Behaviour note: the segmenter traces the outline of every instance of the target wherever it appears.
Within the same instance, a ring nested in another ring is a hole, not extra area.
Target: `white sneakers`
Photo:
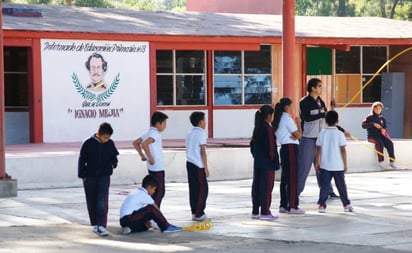
[[[105,227],[101,226],[99,226],[95,225],[94,227],[93,225],[93,232],[94,232],[99,235],[102,236],[108,236],[109,234]]]

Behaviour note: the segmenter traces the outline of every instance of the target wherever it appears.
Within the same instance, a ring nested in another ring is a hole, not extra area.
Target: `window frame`
[[[364,50],[366,48],[386,48],[385,52],[386,54],[384,62],[385,64],[389,58],[389,46],[385,45],[355,45],[351,47],[359,47],[359,73],[337,73],[337,51],[338,50],[334,49],[334,62],[333,60],[334,68],[333,72],[334,74],[334,89],[333,87],[334,96],[336,96],[337,91],[339,88],[338,80],[342,77],[351,78],[358,76],[360,80],[359,88],[355,88],[357,93],[361,88],[362,90],[358,96],[358,102],[353,102],[353,104],[368,105],[374,102],[372,101],[365,101],[364,94],[364,89],[362,89],[363,85],[373,77],[379,69],[376,69],[375,73],[370,73],[364,72],[364,61],[365,63]],[[377,75],[373,81],[376,81],[376,78],[380,78],[382,72],[388,72],[388,66],[385,66]],[[344,104],[348,102],[353,99],[353,96],[349,97],[349,101],[336,101],[340,104]],[[371,100],[376,100],[375,98]],[[378,92],[381,93],[381,91]]]
[[[213,106],[217,106],[228,107],[233,106],[237,107],[246,106],[254,106],[258,105],[267,104],[267,103],[271,104],[273,100],[273,56],[274,58],[273,52],[273,48],[271,44],[260,44],[261,49],[258,52],[262,51],[262,46],[266,46],[269,47],[269,52],[270,54],[269,59],[270,67],[268,65],[269,73],[246,73],[245,64],[245,52],[255,52],[257,51],[242,50],[232,51],[234,52],[240,52],[241,61],[240,65],[240,73],[228,73],[230,74],[222,73],[215,73],[215,52],[219,50],[214,50],[212,53],[212,80],[213,102]],[[215,76],[222,77],[231,77],[229,76],[235,77],[240,76],[240,89],[241,89],[240,93],[241,99],[239,104],[215,104],[216,97],[215,96],[216,92],[215,87]],[[263,93],[262,94],[270,93],[270,101],[263,101],[263,103],[246,103],[246,79],[249,77],[269,77],[271,84],[270,82],[269,92]],[[230,53],[231,51],[225,51]],[[225,52],[223,49],[222,52]]]
[[[156,51],[156,63],[157,61],[157,51],[172,51],[172,72],[169,73],[165,72],[159,72],[156,65],[156,92],[158,95],[158,89],[157,91],[159,85],[157,81],[159,76],[172,76],[172,104],[159,104],[159,95],[156,96],[156,107],[184,107],[203,106],[207,106],[207,70],[207,50],[166,50],[160,49]],[[198,76],[203,77],[203,91],[204,95],[202,104],[177,104],[178,100],[178,89],[177,84],[178,76]],[[176,64],[177,59],[176,58],[176,51],[192,51],[203,52],[203,73],[179,72],[177,71]]]

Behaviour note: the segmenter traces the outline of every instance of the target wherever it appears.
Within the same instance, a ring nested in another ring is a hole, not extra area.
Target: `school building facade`
[[[402,113],[401,122],[396,121],[396,127],[402,126],[401,138],[412,138],[412,115],[406,110],[411,107],[412,85],[412,22],[367,17],[357,18],[333,17],[296,17],[296,33],[295,58],[296,84],[282,79],[282,15],[270,15],[186,12],[150,12],[126,10],[3,3],[3,30],[5,74],[5,118],[6,144],[29,143],[78,142],[93,133],[101,122],[106,121],[114,125],[114,140],[133,140],[149,128],[151,113],[157,110],[165,112],[169,117],[167,128],[162,135],[166,139],[182,139],[191,128],[188,117],[193,110],[205,111],[208,121],[207,131],[210,138],[249,138],[253,128],[254,113],[263,104],[272,104],[282,97],[284,85],[293,86],[295,106],[306,93],[306,83],[309,78],[316,77],[324,80],[323,99],[328,102],[334,97],[339,105],[341,124],[357,138],[365,138],[365,131],[359,127],[372,102],[386,97],[385,103],[392,114]],[[87,65],[89,57],[95,53],[104,58],[104,90],[91,90],[87,88],[92,77]],[[361,87],[373,77],[373,81],[365,89]]]

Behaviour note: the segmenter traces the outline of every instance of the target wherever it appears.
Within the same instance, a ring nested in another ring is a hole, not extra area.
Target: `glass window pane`
[[[240,74],[241,72],[241,52],[239,51],[215,51],[214,54],[214,73],[217,74]]]
[[[363,50],[362,55],[363,53],[363,73],[366,74],[373,74],[378,71],[381,67],[387,60],[387,48],[385,47],[363,47],[362,50]]]
[[[23,47],[4,47],[4,71],[7,72],[26,72],[28,71],[27,66],[28,66],[27,59],[27,48]]]
[[[27,74],[7,74],[6,72],[4,76],[5,78],[4,82],[5,84],[4,94],[5,98],[5,106],[15,107],[18,106],[28,106],[28,78]]]
[[[241,76],[231,76],[214,75],[214,105],[235,105],[242,103],[242,83]]]
[[[173,76],[171,75],[158,75],[157,78],[157,105],[173,105]]]
[[[156,54],[157,73],[173,73],[173,51],[167,50],[158,50],[157,49]]]
[[[363,89],[362,98],[364,103],[371,103],[377,101],[381,101],[381,76],[376,76],[372,82],[367,86],[366,86],[364,90]],[[363,81],[362,85],[363,85],[373,76],[364,76],[362,77]]]
[[[271,47],[267,45],[262,45],[260,51],[245,51],[244,56],[244,61],[245,73],[248,74],[270,74],[271,72]]]
[[[336,72],[337,74],[344,73],[348,74],[350,73],[355,74],[359,74],[360,72],[360,47],[351,47],[350,51],[348,52],[344,51],[336,50]]]
[[[271,94],[272,90],[271,76],[246,76],[245,79],[245,104],[271,104],[272,102],[272,98]]]
[[[176,73],[204,73],[204,66],[205,52],[203,51],[176,51]]]
[[[204,75],[177,75],[176,78],[177,87],[176,96],[176,105],[205,105],[205,96],[204,79]]]

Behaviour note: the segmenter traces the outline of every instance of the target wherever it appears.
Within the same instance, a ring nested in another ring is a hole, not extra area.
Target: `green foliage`
[[[186,11],[186,0],[1,0],[4,2],[13,2],[37,4],[53,4],[71,6],[93,7],[108,8],[113,8],[136,9],[148,11],[163,11],[167,10],[180,11]]]
[[[375,16],[406,20],[411,20],[412,16],[412,0],[296,0],[296,15],[313,16]]]
[[[30,4],[45,4],[47,5],[52,3],[52,0],[28,0],[26,1]]]
[[[74,3],[75,6],[86,7],[97,7],[108,8],[112,7],[110,1],[104,0],[75,0]]]

